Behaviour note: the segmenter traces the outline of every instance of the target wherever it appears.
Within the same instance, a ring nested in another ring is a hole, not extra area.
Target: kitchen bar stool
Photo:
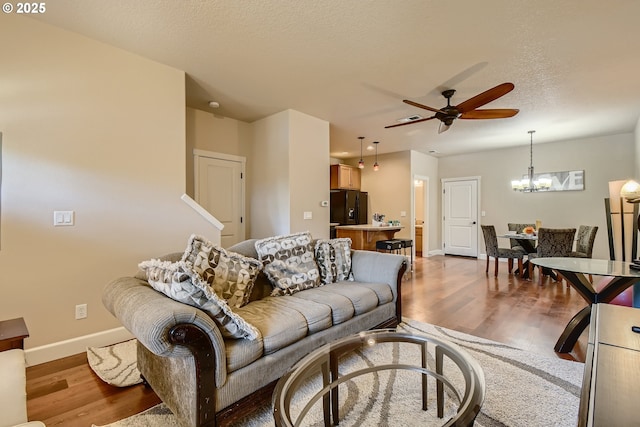
[[[409,239],[399,239],[402,245],[402,253],[406,258],[406,250],[408,249],[410,253],[410,271],[413,271],[414,260],[413,257],[413,240]]]
[[[386,251],[392,253],[399,254],[403,247],[401,240],[392,239],[394,240],[381,240],[376,242],[376,251]]]

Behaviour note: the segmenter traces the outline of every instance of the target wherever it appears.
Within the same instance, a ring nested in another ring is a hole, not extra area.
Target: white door
[[[244,225],[244,186],[245,164],[244,159],[234,156],[210,154],[196,150],[194,158],[195,180],[195,200],[224,225],[221,235],[221,243],[222,247],[228,247],[244,239],[245,234]]]
[[[478,257],[478,180],[473,178],[468,180],[443,180],[443,248],[445,254]]]

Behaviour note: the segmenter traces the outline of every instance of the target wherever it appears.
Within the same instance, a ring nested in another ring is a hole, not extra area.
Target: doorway
[[[413,210],[414,208],[413,216],[414,220],[413,229],[413,237],[416,257],[420,257],[428,255],[428,198],[429,178],[424,176],[415,175],[413,182]]]
[[[479,200],[478,192],[480,177],[471,178],[447,179],[442,180],[443,193],[442,198],[443,228],[443,250],[446,255],[456,255],[478,257],[478,222]]]

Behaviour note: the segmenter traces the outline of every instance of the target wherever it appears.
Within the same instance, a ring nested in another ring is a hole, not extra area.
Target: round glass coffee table
[[[385,329],[368,331],[337,340],[321,347],[303,358],[284,376],[277,382],[273,397],[275,426],[301,426],[322,423],[326,426],[337,425],[346,420],[340,416],[342,412],[349,412],[353,407],[345,409],[348,405],[340,399],[339,392],[349,394],[351,385],[367,376],[382,377],[383,371],[399,385],[400,389],[393,389],[386,385],[380,386],[376,380],[352,393],[358,401],[366,400],[359,414],[342,414],[352,419],[342,425],[372,424],[364,418],[380,398],[369,395],[369,389],[384,388],[386,407],[397,406],[395,413],[404,419],[394,420],[392,415],[385,422],[406,424],[420,419],[421,413],[413,410],[421,406],[426,412],[435,394],[437,425],[452,426],[472,426],[486,396],[484,374],[478,363],[467,353],[455,344],[429,336],[412,334]],[[389,395],[399,391],[403,393],[400,401],[394,402]],[[398,380],[401,374],[409,378],[407,384]],[[422,420],[419,425],[427,425]],[[406,404],[415,401],[413,405]]]

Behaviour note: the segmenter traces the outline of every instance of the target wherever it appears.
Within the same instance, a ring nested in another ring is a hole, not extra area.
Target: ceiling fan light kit
[[[399,123],[393,125],[385,126],[385,128],[390,128],[422,122],[434,119],[440,120],[440,125],[437,133],[442,133],[448,130],[456,119],[490,119],[507,118],[515,116],[520,110],[514,109],[478,109],[478,108],[503,96],[510,92],[514,89],[514,83],[504,83],[477,95],[453,107],[450,102],[456,91],[453,89],[449,89],[442,92],[443,97],[447,99],[447,105],[440,109],[433,108],[410,100],[403,100],[404,103],[433,112],[433,116],[425,118],[413,118],[417,116],[411,116],[404,119],[399,119]]]

